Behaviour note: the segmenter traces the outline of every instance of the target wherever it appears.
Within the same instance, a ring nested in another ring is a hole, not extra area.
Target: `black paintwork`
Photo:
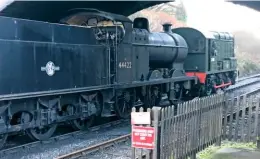
[[[0,74],[6,75],[0,77],[0,95],[23,94],[34,93],[40,94],[40,92],[53,91],[71,89],[75,90],[85,88],[86,90],[96,86],[104,87],[111,86],[118,84],[127,84],[131,87],[136,83],[149,81],[150,68],[167,67],[171,69],[175,66],[172,64],[176,61],[182,63],[187,53],[185,50],[187,46],[184,40],[178,35],[171,33],[151,33],[144,29],[135,28],[131,28],[131,21],[125,20],[125,26],[126,30],[125,37],[121,44],[118,44],[118,52],[115,53],[117,57],[116,72],[114,82],[110,82],[112,73],[109,66],[111,58],[107,47],[98,43],[94,35],[93,29],[87,28],[48,23],[5,17],[1,17],[0,20],[0,29],[0,45],[1,49],[0,60]],[[43,69],[49,61],[53,62],[59,68],[53,76],[48,76]],[[118,68],[119,62],[131,62],[131,68]],[[176,66],[174,69],[183,70],[183,67]],[[110,54],[114,48],[110,47]],[[100,15],[100,12],[95,13]]]
[[[160,105],[157,101],[163,97],[172,102],[196,96],[200,86],[195,76],[189,77],[185,75],[185,59],[194,60],[187,64],[191,66],[197,63],[205,68],[199,67],[205,72],[209,61],[209,55],[208,43],[203,43],[204,49],[195,50],[201,44],[195,43],[199,39],[200,31],[193,32],[186,29],[178,33],[171,32],[170,24],[164,25],[164,32],[154,33],[150,31],[148,19],[138,18],[132,23],[128,18],[95,10],[84,9],[81,13],[91,13],[91,16],[106,14],[105,17],[123,22],[124,29],[114,26],[97,26],[92,28],[49,23],[4,17],[0,17],[0,101],[1,105],[0,110],[1,117],[0,135],[4,132],[14,132],[22,130],[81,118],[82,119],[92,116],[111,116],[114,110],[118,114],[117,108],[121,107],[126,102],[128,93],[134,104],[127,109],[137,105],[135,101],[139,98],[142,104],[148,107]],[[16,120],[15,113],[29,112],[33,119],[30,123],[10,125],[12,119]],[[54,74],[47,74],[45,66],[50,61],[58,67]],[[232,48],[228,55],[225,54],[224,45],[220,49],[224,58],[228,61],[227,57],[233,55]],[[211,70],[211,73],[220,73],[233,70]],[[197,57],[197,52],[203,54],[204,58]],[[215,36],[224,37],[228,34],[216,34]],[[190,59],[190,54],[196,57]],[[200,37],[208,40],[204,35]],[[160,90],[158,95],[155,90]],[[119,98],[124,99],[119,103]],[[219,38],[220,42],[224,39]],[[74,105],[75,110],[71,109]]]
[[[2,75],[0,78],[0,95],[9,94],[54,90],[63,89],[87,87],[105,85],[109,85],[109,77],[107,69],[108,65],[108,53],[105,46],[100,45],[96,45],[96,41],[92,30],[91,29],[75,27],[23,20],[19,19],[5,18],[1,17],[0,20],[0,28],[0,45],[1,49],[0,58],[0,74]],[[41,71],[41,67],[45,67],[49,61],[51,61],[60,68],[53,76],[48,76],[45,71]]]

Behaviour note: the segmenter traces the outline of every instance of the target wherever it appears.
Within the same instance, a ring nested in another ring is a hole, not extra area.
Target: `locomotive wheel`
[[[93,125],[95,118],[95,116],[93,115],[88,118],[83,120],[79,119],[73,120],[72,123],[72,127],[76,130],[86,130]]]
[[[54,133],[56,129],[57,125],[58,124],[52,124],[54,125],[49,125],[45,126],[42,128],[34,128],[27,130],[27,132],[28,136],[34,140],[46,140],[50,138]]]
[[[90,128],[88,127],[91,127],[94,123],[96,116],[99,117],[100,117],[101,113],[101,106],[102,100],[100,96],[99,95],[95,96],[92,100],[91,98],[91,104],[95,105],[96,109],[97,109],[97,113],[96,115],[92,115],[84,119],[79,119],[81,118],[72,121],[71,124],[72,122],[72,127],[76,130],[86,130]]]
[[[169,100],[170,104],[173,105],[177,106],[178,104],[178,103],[182,102],[183,95],[182,97],[183,93],[183,87],[178,84],[175,85],[175,90],[174,95],[175,93],[175,99],[173,100]]]
[[[4,146],[6,142],[8,135],[9,134],[1,134],[0,137],[0,148],[1,150]],[[5,119],[4,116],[1,116],[1,119],[4,119],[2,121],[5,122],[4,120]]]
[[[48,125],[44,126],[41,128],[37,127],[35,128],[31,128],[27,130],[26,131],[27,135],[33,140],[46,140],[50,138],[52,136],[56,129],[57,125],[58,124],[54,124],[52,125]],[[21,117],[21,123],[26,123],[31,121],[32,119],[32,114],[31,114],[28,112],[22,112]]]
[[[158,88],[156,87],[155,86],[152,90],[151,94],[149,94],[150,98],[150,102],[149,105],[151,109],[153,106],[159,106],[159,104],[161,100],[161,93],[160,93]]]
[[[208,86],[206,86],[206,96],[210,96],[212,94],[213,90],[212,86],[210,85]]]
[[[130,115],[132,108],[134,105],[134,101],[131,97],[131,95],[129,91],[124,91],[121,95],[117,97],[117,104],[114,105],[114,108],[117,116],[121,118],[126,119],[130,117]]]
[[[220,94],[224,92],[221,88],[217,88],[219,89],[216,89],[216,94]]]
[[[1,134],[0,137],[0,148],[1,150],[4,146],[6,142],[8,135],[9,134]]]

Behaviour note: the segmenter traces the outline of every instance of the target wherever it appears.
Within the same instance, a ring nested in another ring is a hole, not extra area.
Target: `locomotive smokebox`
[[[150,53],[149,60],[149,64],[150,68],[154,69],[161,68],[165,68],[177,70],[184,70],[183,66],[185,58],[187,57],[188,51],[188,47],[186,42],[184,38],[177,34],[172,32],[171,29],[171,24],[169,23],[165,23],[167,24],[163,24],[163,28],[164,32],[159,32],[149,33],[149,45],[150,43],[149,52]]]

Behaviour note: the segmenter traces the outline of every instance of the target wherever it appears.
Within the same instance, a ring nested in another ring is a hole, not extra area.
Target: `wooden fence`
[[[210,145],[217,142],[217,140],[220,145],[221,133],[221,125],[222,109],[224,102],[223,95],[216,95],[187,102],[178,105],[177,108],[173,106],[169,107],[162,108],[154,107],[151,112],[152,113],[151,118],[152,119],[151,126],[155,128],[155,147],[153,151],[149,151],[148,155],[155,159],[160,158],[160,159],[169,158],[175,159],[188,157],[195,158],[197,152],[198,152]],[[137,150],[133,147],[133,155],[136,159]],[[137,110],[133,109],[133,113]],[[139,154],[143,152],[140,150]],[[137,156],[143,156],[143,154]]]
[[[259,98],[253,95],[247,94],[240,97],[233,97],[229,100],[225,99],[225,94],[220,94],[206,97],[190,101],[180,104],[176,107],[172,106],[163,108],[157,107],[148,110],[148,114],[150,114],[147,121],[139,118],[139,126],[153,127],[155,136],[154,141],[154,148],[147,150],[133,147],[133,159],[147,158],[158,159],[182,159],[190,157],[191,159],[195,159],[198,152],[213,144],[221,145],[221,140],[224,140],[247,142],[252,141],[260,143],[258,139],[259,137],[259,116],[258,118],[259,110]],[[133,112],[138,112],[134,107]],[[143,112],[142,107],[139,112]],[[147,123],[149,119],[152,122]],[[132,124],[135,125],[134,121]]]
[[[259,129],[260,128],[259,121],[259,98],[257,97],[253,94],[244,94],[244,95],[236,97],[231,98],[231,100],[225,100],[227,101],[223,109],[223,120],[222,124],[223,130],[223,134],[222,138],[225,140],[233,141],[238,142],[252,142],[256,143],[260,132]],[[260,147],[259,143],[257,146]]]

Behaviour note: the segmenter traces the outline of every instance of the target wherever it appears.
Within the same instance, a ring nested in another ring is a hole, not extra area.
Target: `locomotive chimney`
[[[165,32],[172,33],[171,28],[172,24],[170,23],[164,23],[163,26],[163,31]]]

